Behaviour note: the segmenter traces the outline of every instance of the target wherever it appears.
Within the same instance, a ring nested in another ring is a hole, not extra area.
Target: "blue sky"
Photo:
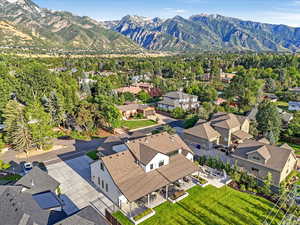
[[[149,0],[145,1],[141,0],[32,0],[40,6],[56,10],[66,10],[82,16],[89,16],[98,20],[110,20],[119,19],[127,14],[134,15],[144,16],[152,18],[158,16],[158,17],[167,18],[177,15],[188,17],[191,15],[203,13],[212,14],[217,14],[255,21],[279,24],[286,24],[292,26],[300,26],[300,0]]]

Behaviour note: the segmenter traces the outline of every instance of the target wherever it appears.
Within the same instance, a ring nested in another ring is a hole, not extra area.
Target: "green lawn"
[[[100,159],[99,158],[97,154],[99,152],[96,150],[92,151],[89,152],[85,154],[87,155],[87,156],[94,160]]]
[[[121,121],[121,126],[125,128],[128,128],[129,130],[145,127],[157,124],[155,121],[151,120],[125,120]]]
[[[19,180],[22,176],[21,176],[17,174],[16,175],[12,175],[3,177],[0,177],[0,181],[4,181],[5,183],[5,181],[10,182],[11,181],[15,181]]]
[[[232,224],[237,225],[259,225],[263,223],[266,216],[272,209],[275,216],[275,210],[272,203],[262,198],[237,191],[228,187],[225,187],[218,189],[212,186],[208,186],[204,188],[197,186],[188,191],[190,195],[178,203],[174,204],[166,202],[155,208],[156,214],[152,217],[140,224],[143,225],[158,225],[162,224],[167,225],[228,225]],[[124,225],[133,225],[124,215],[118,212],[113,215]],[[271,223],[274,225],[278,224],[284,213],[278,213],[278,217]]]

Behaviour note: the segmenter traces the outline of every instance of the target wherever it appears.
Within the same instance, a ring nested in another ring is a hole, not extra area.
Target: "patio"
[[[231,180],[229,176],[227,175],[225,171],[221,171],[205,166],[201,166],[201,170],[199,172],[192,174],[198,176],[206,180],[207,180],[207,185],[212,185],[218,188],[220,188],[224,186],[230,182]]]
[[[134,217],[140,214],[149,208],[154,208],[158,206],[167,201],[168,198],[174,194],[181,191],[185,191],[195,186],[196,184],[192,178],[188,176],[175,182],[170,184],[166,187],[162,188],[143,197],[133,202],[129,203],[122,204],[120,208],[123,213],[129,217]],[[167,190],[168,194],[166,196],[166,192]]]

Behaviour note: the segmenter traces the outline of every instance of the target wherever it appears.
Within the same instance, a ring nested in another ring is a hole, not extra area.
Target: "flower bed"
[[[183,190],[179,191],[178,191],[171,195],[168,199],[173,203],[175,203],[183,199],[188,196],[188,193]]]
[[[193,175],[193,178],[197,180],[197,181],[200,186],[204,186],[209,183],[208,182],[208,181],[204,179],[199,176],[195,175]]]
[[[147,209],[141,213],[129,219],[136,225],[139,224],[146,220],[154,215],[155,215],[155,211],[150,208]]]
[[[147,209],[141,213],[133,217],[134,220],[137,221],[148,215],[153,212],[153,210],[149,208]]]

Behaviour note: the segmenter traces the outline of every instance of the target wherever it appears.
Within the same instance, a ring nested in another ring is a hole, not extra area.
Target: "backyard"
[[[228,187],[225,187],[218,189],[212,186],[208,186],[204,188],[197,186],[188,191],[190,196],[175,204],[168,202],[166,202],[155,208],[156,214],[152,217],[140,224],[143,225],[160,225],[158,224],[187,225],[189,224],[194,225],[226,225],[230,224],[241,225],[258,225],[263,223],[266,216],[272,210],[274,210],[272,203],[263,198],[237,191]],[[132,224],[121,212],[117,212],[113,215],[118,219],[121,224],[126,225]],[[275,225],[279,223],[280,219],[283,215],[283,213],[278,213],[278,217],[272,221],[268,219],[269,224]],[[271,215],[275,215],[274,211]]]
[[[141,128],[154,125],[157,124],[155,121],[151,120],[125,120],[121,121],[121,126],[130,130],[135,129]]]

